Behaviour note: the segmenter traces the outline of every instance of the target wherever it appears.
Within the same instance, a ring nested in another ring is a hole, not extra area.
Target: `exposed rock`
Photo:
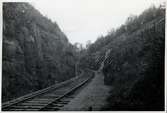
[[[75,75],[74,71],[75,71],[74,67],[75,63],[75,58],[73,46],[68,42],[67,38],[64,34],[60,29],[57,24],[52,22],[50,20],[43,16],[35,9],[30,5],[26,3],[4,3],[3,6],[3,67],[2,88],[3,86],[2,93],[2,100],[4,101],[9,100],[14,98],[39,89],[44,88],[55,83],[55,81],[63,81],[72,77]]]

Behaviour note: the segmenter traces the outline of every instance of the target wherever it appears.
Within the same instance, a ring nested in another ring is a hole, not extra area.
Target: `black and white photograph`
[[[165,112],[166,108],[165,66],[165,39],[166,5],[166,0],[29,0],[10,0],[6,1],[0,2],[1,7],[0,14],[1,20],[0,24],[2,32],[1,45],[1,94],[1,111],[89,111],[161,111]]]

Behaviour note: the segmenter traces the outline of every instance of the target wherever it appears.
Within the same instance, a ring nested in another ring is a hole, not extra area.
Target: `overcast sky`
[[[93,42],[97,39],[98,36],[103,35],[104,35],[113,28],[117,28],[122,24],[123,24],[128,16],[132,14],[138,15],[139,14],[153,4],[157,6],[161,3],[162,3],[166,0],[37,0],[31,3],[36,9],[37,9],[44,15],[51,19],[52,21],[56,21],[59,26],[61,29],[66,35],[71,43],[79,42],[85,45],[88,40],[92,40],[90,41]]]

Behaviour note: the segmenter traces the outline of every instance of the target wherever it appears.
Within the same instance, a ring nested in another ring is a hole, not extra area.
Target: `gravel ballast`
[[[107,103],[106,104],[106,99],[109,95],[109,92],[110,88],[108,86],[104,85],[104,77],[102,73],[97,73],[96,71],[95,76],[91,82],[84,88],[81,91],[74,99],[61,109],[61,111],[98,111],[102,109],[100,108],[103,108]]]

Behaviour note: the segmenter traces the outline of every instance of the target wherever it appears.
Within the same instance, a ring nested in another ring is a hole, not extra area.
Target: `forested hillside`
[[[76,56],[75,47],[69,43],[67,38],[63,32],[60,29],[56,23],[43,16],[35,9],[31,5],[27,3],[3,3],[3,59],[2,64],[3,62],[2,83],[2,101],[6,101],[40,89],[44,88],[53,84],[59,82],[63,81],[75,76],[75,68]]]
[[[96,70],[100,68],[102,62],[104,62],[104,67],[102,67],[102,71],[105,77],[105,81],[106,85],[110,85],[112,87],[111,89],[110,96],[107,100],[109,104],[103,110],[164,110],[164,57],[165,51],[164,53],[165,47],[165,9],[161,7],[157,8],[153,6],[148,9],[144,11],[141,15],[137,16],[132,15],[127,19],[126,23],[119,28],[108,33],[108,35],[99,37],[95,43],[91,44],[85,52],[80,64],[81,68],[86,67]],[[105,60],[105,55],[108,50],[108,55]]]
[[[7,101],[26,94],[32,92],[39,90],[54,84],[71,78],[87,69],[91,69],[101,73],[103,73],[98,75],[104,75],[104,83],[110,87],[110,93],[107,99],[108,104],[101,110],[164,110],[164,67],[165,45],[165,8],[152,6],[139,15],[132,15],[127,18],[126,22],[117,29],[113,29],[105,36],[101,36],[93,43],[88,44],[85,49],[79,44],[74,45],[70,44],[67,38],[56,23],[44,16],[29,4],[27,3],[12,3],[3,3],[3,27],[2,76],[2,102]]]

